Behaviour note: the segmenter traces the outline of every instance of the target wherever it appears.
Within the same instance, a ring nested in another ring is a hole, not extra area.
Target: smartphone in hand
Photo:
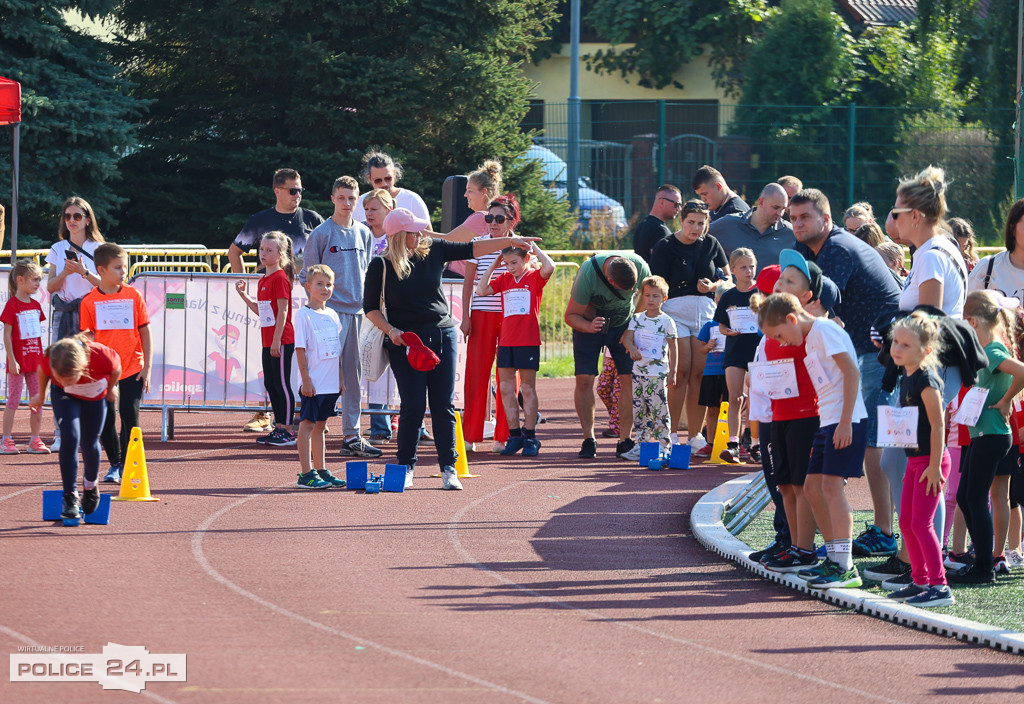
[[[69,249],[65,254],[67,260],[72,261],[78,261],[78,257],[77,253]]]

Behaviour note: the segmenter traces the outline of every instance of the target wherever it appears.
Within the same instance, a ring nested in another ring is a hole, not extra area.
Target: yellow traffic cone
[[[159,501],[150,494],[144,446],[140,427],[134,427],[131,432],[130,442],[125,456],[119,495],[114,499],[121,501]]]
[[[469,472],[467,455],[462,427],[461,414],[456,410],[455,415],[456,423],[455,427],[456,435],[456,449],[457,455],[455,467],[459,478],[467,478],[480,477]],[[434,477],[441,477],[441,474],[435,474]]]
[[[727,449],[728,441],[728,416],[729,402],[722,402],[714,436],[712,454],[708,461],[709,464],[734,464],[721,459],[721,452]]]

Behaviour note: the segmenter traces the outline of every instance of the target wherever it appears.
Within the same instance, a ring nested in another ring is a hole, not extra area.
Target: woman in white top
[[[361,180],[375,189],[386,189],[394,200],[396,208],[405,208],[411,212],[419,218],[430,221],[430,216],[426,204],[418,194],[410,190],[398,187],[397,184],[404,174],[401,164],[397,162],[389,155],[381,151],[371,150],[364,155],[362,161]],[[360,222],[365,221],[364,205],[360,200],[353,211],[353,218]]]
[[[1013,203],[1009,211],[1004,231],[1005,238],[1004,242],[1005,250],[996,254],[984,257],[976,264],[970,274],[968,287],[970,291],[989,289],[998,291],[1007,296],[1024,300],[1024,198]]]
[[[70,197],[64,203],[58,230],[59,239],[51,248],[46,258],[48,265],[47,289],[51,296],[53,311],[51,323],[51,341],[77,334],[79,330],[79,308],[82,297],[91,291],[100,281],[91,255],[104,240],[96,222],[94,211],[87,201],[78,197]]]

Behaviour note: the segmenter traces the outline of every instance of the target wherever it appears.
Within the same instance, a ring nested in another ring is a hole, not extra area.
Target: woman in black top
[[[662,309],[674,320],[679,337],[677,341],[677,362],[674,385],[669,386],[668,393],[671,433],[676,431],[685,404],[691,445],[704,446],[700,425],[703,414],[699,405],[699,394],[707,352],[705,344],[697,339],[702,327],[711,320],[715,310],[714,290],[730,276],[728,260],[724,249],[717,239],[707,233],[710,221],[707,206],[700,200],[691,200],[684,204],[681,215],[682,221],[680,230],[656,243],[653,249],[650,265],[652,274],[662,276],[669,285],[669,296]]]
[[[456,455],[454,397],[457,350],[456,328],[442,286],[442,275],[447,262],[479,257],[512,246],[528,249],[537,238],[504,237],[484,239],[469,243],[453,243],[432,239],[422,234],[431,224],[403,208],[397,208],[387,215],[383,225],[389,239],[387,249],[369,263],[364,286],[364,309],[367,320],[386,334],[385,348],[389,355],[402,403],[399,418],[397,462],[407,466],[407,485],[411,484],[411,478],[417,458],[418,434],[429,399],[436,450],[445,489],[462,489],[455,470]],[[419,371],[412,366],[406,354],[407,332],[415,333],[426,347],[439,357],[438,365],[429,371]],[[382,281],[387,319],[380,311]]]

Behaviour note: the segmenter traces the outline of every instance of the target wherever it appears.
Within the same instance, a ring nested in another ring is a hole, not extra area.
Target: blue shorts
[[[335,407],[340,394],[335,393],[333,394],[318,394],[311,397],[301,396],[301,401],[299,417],[299,421],[307,421],[315,423],[327,420],[336,415]]]
[[[498,346],[497,351],[497,367],[501,368],[521,370],[539,370],[539,345],[537,346]]]
[[[612,358],[618,375],[632,374],[633,366],[633,361],[625,347],[621,344],[620,339],[627,328],[625,324],[619,327],[611,328],[605,333],[583,333],[574,329],[572,334],[575,372],[576,376],[588,375],[597,376],[598,372],[598,364],[603,348],[607,347]]]
[[[866,430],[867,445],[871,447],[878,447],[877,440],[877,407],[881,405],[888,406],[898,405],[896,393],[883,391],[881,387],[885,369],[877,360],[877,353],[869,352],[858,356],[857,360],[860,376],[862,397],[867,411]]]
[[[852,440],[850,445],[840,450],[834,448],[833,437],[838,424],[834,424],[822,427],[815,433],[811,447],[810,459],[806,471],[807,475],[821,474],[849,478],[863,477],[863,467],[866,445],[867,422],[863,420],[852,424]]]

